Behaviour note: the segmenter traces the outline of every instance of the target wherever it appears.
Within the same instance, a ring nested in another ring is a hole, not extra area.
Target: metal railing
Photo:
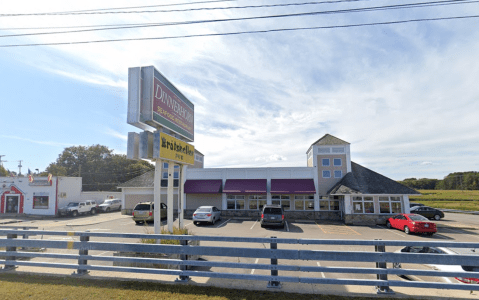
[[[309,239],[263,238],[144,234],[49,231],[34,230],[24,231],[0,229],[0,236],[7,236],[0,239],[0,254],[0,264],[4,265],[3,270],[13,270],[18,266],[26,266],[71,269],[76,270],[75,275],[87,274],[90,270],[101,271],[174,275],[178,276],[177,282],[187,282],[190,277],[202,277],[247,280],[266,281],[268,287],[280,288],[282,282],[372,286],[377,287],[378,293],[393,293],[391,287],[407,287],[464,290],[479,290],[479,285],[472,284],[393,280],[389,279],[388,275],[407,276],[464,277],[464,273],[414,269],[388,268],[388,263],[398,263],[479,266],[479,256],[385,252],[387,247],[397,247],[416,246],[462,248],[479,248],[479,243],[372,240],[329,240]],[[88,251],[101,251],[170,254],[179,254],[179,259],[129,257],[123,256],[105,256],[91,255]],[[122,263],[140,263],[149,265],[158,264],[176,266],[180,269],[131,267],[91,264],[95,261]],[[368,263],[372,267],[330,267],[313,265],[310,261],[326,261],[347,262]],[[315,273],[367,274],[375,275],[376,279],[332,278],[321,276],[307,276]],[[370,246],[372,251],[307,250],[306,244],[310,248],[314,247],[349,246]],[[271,260],[267,264],[214,261],[214,257],[224,257],[241,258],[254,258]],[[74,253],[55,253],[29,252],[16,251],[19,247],[28,248],[69,249]],[[162,244],[143,244],[137,239],[177,240],[180,245]],[[239,269],[270,270],[270,275],[245,274],[233,271]],[[231,272],[196,271],[192,267],[228,268]],[[106,238],[127,239],[136,239],[134,243],[114,242],[105,242]],[[192,245],[192,241],[206,242],[221,242],[221,246]],[[42,238],[50,236],[67,236],[77,240],[65,241]],[[48,262],[48,259],[67,260],[74,260],[75,263]],[[190,256],[204,256],[209,260],[190,260]],[[467,277],[479,278],[479,272],[467,272]],[[35,239],[28,239],[24,236],[42,236],[41,240]],[[238,247],[233,243],[247,243],[248,247]],[[17,258],[36,258],[26,262]],[[24,238],[19,239],[19,232]],[[98,238],[102,241],[92,241]],[[295,275],[289,276],[292,271]]]

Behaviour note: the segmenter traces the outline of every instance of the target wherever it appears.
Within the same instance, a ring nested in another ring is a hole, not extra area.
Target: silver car
[[[119,199],[108,199],[103,202],[103,203],[99,205],[99,208],[104,212],[108,212],[116,210],[121,210],[121,200]]]
[[[217,208],[213,206],[199,206],[193,214],[193,222],[196,226],[197,225],[202,222],[206,223],[210,223],[214,224],[217,221],[221,219],[221,211]]]

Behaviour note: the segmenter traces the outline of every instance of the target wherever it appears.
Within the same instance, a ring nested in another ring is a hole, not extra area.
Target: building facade
[[[184,210],[186,217],[190,217],[196,208],[202,205],[212,205],[221,209],[223,217],[259,217],[263,206],[267,204],[278,204],[282,206],[288,219],[330,220],[342,220],[347,224],[384,224],[387,218],[396,213],[409,213],[409,195],[419,194],[418,192],[351,161],[350,144],[331,135],[327,134],[310,146],[306,153],[307,167],[268,168],[203,168],[203,158],[201,154],[201,164],[187,170],[184,183],[175,182],[175,211],[178,207],[178,193],[185,193],[186,198]],[[154,172],[150,172],[119,186],[122,190],[125,213],[130,213],[136,203],[144,201],[153,201]],[[161,202],[166,203],[166,180],[161,180],[162,191]]]
[[[50,179],[47,177],[34,177],[32,182],[29,181],[28,177],[0,177],[0,214],[19,214],[49,216],[55,216],[59,208],[66,205],[71,201],[90,200],[96,200],[98,204],[109,198],[121,198],[121,192],[82,192],[82,177],[60,177],[54,176]]]

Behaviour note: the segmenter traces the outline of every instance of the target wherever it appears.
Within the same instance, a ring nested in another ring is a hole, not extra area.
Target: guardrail
[[[262,238],[203,236],[152,234],[141,234],[85,232],[45,231],[37,230],[21,231],[22,235],[30,236],[41,235],[41,240],[18,238],[19,230],[0,230],[0,236],[8,236],[0,240],[0,248],[4,247],[6,251],[0,251],[0,256],[5,258],[0,263],[4,265],[3,271],[13,270],[18,266],[27,266],[72,269],[77,270],[72,275],[88,274],[89,270],[174,275],[178,276],[177,282],[187,282],[190,277],[201,277],[267,281],[267,287],[280,288],[282,282],[373,286],[377,287],[378,293],[393,293],[391,287],[405,287],[468,290],[479,290],[479,285],[456,283],[418,282],[387,279],[389,275],[402,275],[452,277],[464,276],[464,273],[414,269],[388,268],[388,263],[401,263],[479,266],[479,256],[405,253],[386,252],[386,247],[399,246],[416,246],[466,248],[479,248],[479,243],[367,240],[330,240],[308,239]],[[180,259],[145,258],[118,256],[102,256],[90,255],[89,251],[102,251],[171,254],[178,254]],[[189,256],[223,257],[268,259],[271,263],[263,264],[216,261],[190,260]],[[160,264],[178,266],[179,270],[161,268],[127,267],[91,264],[92,261],[127,263]],[[174,240],[178,240],[181,245],[105,242],[105,238]],[[329,278],[306,276],[304,272],[354,274],[366,274],[375,275],[376,279]],[[335,267],[315,266],[308,261],[333,261],[371,263],[371,267]],[[371,246],[371,251],[307,250],[304,245],[323,246]],[[74,254],[25,252],[17,251],[20,246],[26,248],[67,249],[73,250]],[[232,272],[212,272],[190,270],[193,267],[213,267],[228,268]],[[270,275],[243,274],[233,271],[237,269],[270,270]],[[46,236],[68,236],[79,240],[65,241],[42,239]],[[192,245],[192,241],[209,242],[221,242],[221,246]],[[75,260],[75,263],[48,262],[44,259]],[[479,272],[468,272],[467,277],[479,278]],[[237,242],[248,243],[248,248],[234,246]],[[282,275],[281,272],[295,272],[295,276]],[[23,257],[36,259],[33,261],[16,260]],[[92,237],[102,241],[91,241]],[[269,250],[262,245],[269,244]],[[226,242],[234,245],[225,246]]]

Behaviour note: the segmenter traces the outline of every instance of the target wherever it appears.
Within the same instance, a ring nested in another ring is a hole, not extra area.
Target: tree
[[[118,185],[140,175],[145,172],[154,169],[153,165],[145,161],[128,160],[125,155],[113,154],[113,150],[101,145],[94,145],[89,147],[81,146],[75,146],[66,148],[59,156],[55,163],[51,163],[45,171],[56,176],[73,176],[82,177],[82,187],[83,191],[115,191]]]
[[[0,166],[0,176],[8,176],[9,172],[1,165]]]

